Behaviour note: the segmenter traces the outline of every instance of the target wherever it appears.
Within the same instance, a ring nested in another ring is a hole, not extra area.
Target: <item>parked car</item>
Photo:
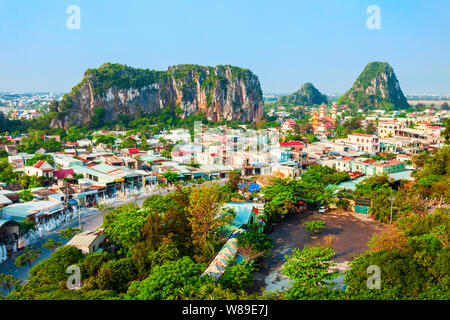
[[[321,206],[318,211],[320,212],[318,213],[324,213],[329,210],[328,209],[328,208],[323,206]]]

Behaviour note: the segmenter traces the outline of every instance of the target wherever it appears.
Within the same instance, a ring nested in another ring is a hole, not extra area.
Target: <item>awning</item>
[[[205,175],[204,173],[193,173],[193,176],[196,177],[201,177]]]

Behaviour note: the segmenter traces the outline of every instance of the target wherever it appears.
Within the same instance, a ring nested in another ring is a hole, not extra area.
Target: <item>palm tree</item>
[[[22,281],[22,280],[15,278],[14,275],[8,274],[2,274],[4,273],[0,274],[0,288],[3,289],[8,289],[8,292],[12,292],[11,291],[13,287],[16,288],[21,285]]]

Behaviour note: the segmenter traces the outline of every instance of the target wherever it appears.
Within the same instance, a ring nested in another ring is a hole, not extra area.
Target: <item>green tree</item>
[[[60,238],[65,239],[70,239],[76,234],[80,232],[81,231],[77,228],[67,228],[69,229],[65,229],[58,232],[60,237]]]
[[[228,175],[227,185],[231,188],[232,192],[237,192],[239,188],[238,186],[241,180],[241,172],[238,170],[232,170]]]
[[[105,215],[103,224],[106,237],[121,246],[120,253],[127,254],[131,254],[131,248],[134,243],[142,240],[141,230],[145,223],[148,214],[149,213],[143,210],[139,210],[135,204],[130,204],[118,207],[110,211]]]
[[[7,289],[9,293],[10,291],[11,293],[12,288],[18,289],[22,282],[22,280],[15,278],[14,275],[1,273],[0,276],[0,289]]]
[[[326,291],[326,282],[334,279],[339,273],[337,272],[330,272],[329,268],[336,264],[330,259],[335,253],[330,247],[314,247],[306,246],[301,250],[295,248],[293,251],[291,256],[286,256],[286,262],[282,269],[283,274],[287,276],[291,279],[293,286],[286,293],[286,299],[308,299],[322,291]]]
[[[16,183],[19,175],[17,172],[13,171],[13,168],[10,163],[9,164],[6,160],[0,159],[0,181],[5,183],[9,185]]]
[[[20,198],[23,202],[27,202],[33,200],[33,195],[29,189],[27,189],[18,193]]]
[[[126,292],[127,289],[131,281],[137,277],[137,271],[134,265],[132,260],[129,258],[124,258],[122,259],[109,261],[102,266],[99,271],[95,281],[98,286],[100,290],[112,290],[116,292]]]
[[[41,255],[42,251],[39,249],[35,249],[35,247],[34,246],[30,246],[25,248],[22,254],[15,258],[15,265],[19,267],[23,267],[27,265],[31,268],[33,262]]]
[[[256,232],[249,230],[245,231],[237,236],[238,242],[239,253],[243,255],[247,263],[249,263],[254,260],[258,258],[263,256],[273,248],[272,240],[269,236]]]
[[[87,254],[84,258],[82,264],[83,275],[87,278],[90,277],[96,277],[99,271],[103,264],[104,264],[110,260],[110,255],[109,253],[104,251],[105,252],[95,252]]]
[[[42,186],[37,176],[34,175],[30,176],[25,174],[21,174],[19,178],[19,183],[23,190],[24,189],[35,188],[40,187]]]
[[[102,127],[104,124],[104,119],[106,112],[104,108],[96,108],[95,110],[94,108],[94,113],[90,120],[90,127],[94,129]]]
[[[441,137],[442,135],[445,139],[445,142],[447,145],[450,144],[450,118],[446,118],[443,124],[445,129],[441,133]]]
[[[63,246],[51,254],[50,258],[41,261],[30,269],[28,280],[22,287],[20,292],[20,296],[26,299],[35,299],[35,297],[42,293],[63,288],[67,289],[66,283],[69,275],[65,272],[69,266],[78,264],[83,258],[83,253],[78,249],[72,246]]]
[[[56,241],[53,239],[49,239],[41,246],[44,248],[50,249],[52,252],[56,250],[60,245],[61,247],[62,242],[60,241]]]
[[[232,218],[228,212],[222,211],[220,209],[222,205],[221,198],[218,187],[214,184],[204,184],[192,190],[189,197],[189,205],[188,212],[190,213],[189,222],[192,229],[192,237],[197,245],[202,246],[206,244],[207,237],[221,226],[230,221]]]
[[[325,227],[325,222],[321,220],[317,220],[317,221],[304,222],[303,225],[305,226],[305,230],[307,231],[311,231],[314,233],[312,234],[317,234],[319,230],[324,229]]]
[[[50,165],[54,166],[55,164],[55,163],[51,155],[47,154],[43,154],[35,153],[31,159],[27,160],[26,164],[27,166],[31,166],[35,165],[38,161],[47,161]]]
[[[179,174],[175,172],[168,170],[162,174],[165,179],[166,179],[168,183],[173,183],[171,182],[177,181]]]
[[[415,298],[418,293],[422,291],[428,281],[425,269],[416,262],[411,256],[404,252],[395,249],[390,251],[384,250],[362,254],[351,262],[350,270],[346,273],[345,278],[348,294],[357,299],[408,299]],[[367,268],[373,265],[379,266],[381,273],[381,288],[376,290],[367,288],[367,280],[370,275],[367,272]]]
[[[247,264],[243,262],[237,263],[234,261],[230,261],[229,265],[226,269],[224,273],[217,283],[221,284],[225,288],[231,289],[234,291],[238,291],[244,289],[245,286],[251,284],[253,279],[253,272],[255,271],[255,267],[251,264]]]
[[[34,220],[32,220],[27,218],[20,222],[19,223],[19,227],[22,234],[26,234],[31,230],[35,230],[36,225]]]
[[[151,272],[149,276],[144,280],[140,282],[133,282],[128,289],[128,295],[133,299],[150,300],[175,299],[179,296],[181,288],[198,288],[203,281],[207,281],[207,279],[199,278],[204,269],[204,264],[195,263],[190,257],[184,257],[176,261],[170,261],[160,266],[156,266]]]

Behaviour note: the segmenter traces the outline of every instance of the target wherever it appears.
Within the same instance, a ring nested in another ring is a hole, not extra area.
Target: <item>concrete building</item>
[[[103,230],[96,230],[94,231],[90,231],[77,234],[65,245],[67,246],[71,246],[75,247],[81,251],[85,254],[96,252],[104,243],[106,239],[104,233],[103,235]]]
[[[380,143],[379,142],[379,138],[375,135],[356,133],[352,133],[354,134],[349,134],[347,139],[348,143],[358,147],[358,151],[365,152],[373,154],[379,152]]]

